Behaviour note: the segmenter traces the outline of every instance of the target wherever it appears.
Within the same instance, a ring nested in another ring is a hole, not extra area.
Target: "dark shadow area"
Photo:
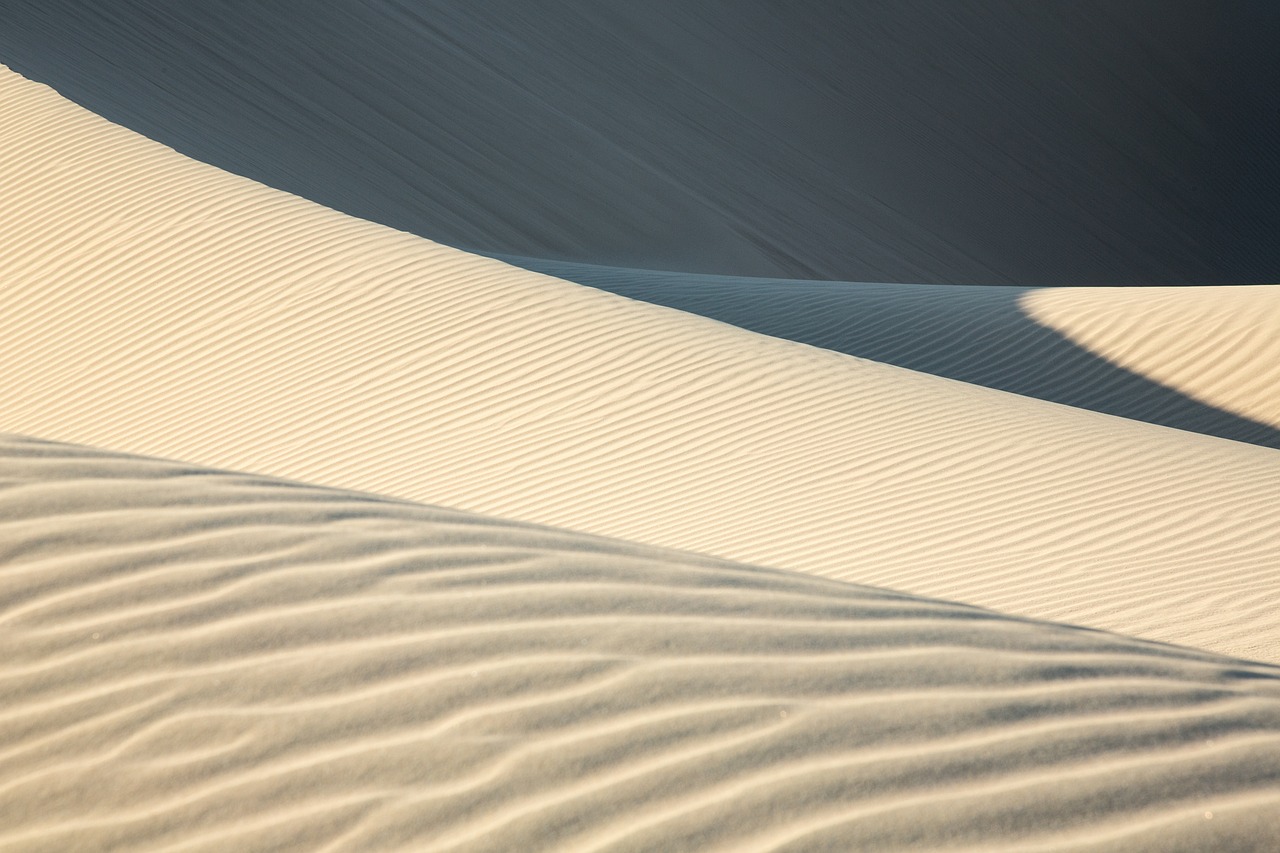
[[[1071,406],[1273,448],[1280,448],[1280,430],[1210,406],[1101,358],[1027,315],[1019,303],[1029,288],[814,282],[703,276],[568,264],[506,257],[510,263],[629,297],[717,319],[749,330],[928,373]]]
[[[741,275],[840,280],[1038,285],[1264,283],[1280,277],[1280,113],[1273,100],[1280,89],[1280,5],[1270,0],[1040,0],[843,0],[706,0],[700,1],[350,0],[0,0],[0,61],[106,117],[206,162],[370,220],[468,249],[612,265]]]

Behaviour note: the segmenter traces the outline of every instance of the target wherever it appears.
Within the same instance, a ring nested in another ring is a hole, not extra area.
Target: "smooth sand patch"
[[[0,80],[0,229],[5,235],[0,294],[0,428],[27,434],[372,492],[884,586],[1263,659],[1280,656],[1280,630],[1273,613],[1280,556],[1280,456],[1271,450],[1094,414],[787,342],[510,267],[339,214],[193,161],[86,112],[43,87],[6,73]]]

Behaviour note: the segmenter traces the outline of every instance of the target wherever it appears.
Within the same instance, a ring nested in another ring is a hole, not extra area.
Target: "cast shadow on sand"
[[[1104,2],[1012,5],[1004,0],[952,0],[946,3],[744,4],[733,0],[656,4],[601,0],[541,6],[520,0],[344,3],[123,0],[6,0],[0,8],[0,62],[106,118],[202,161],[346,213],[467,250],[606,265],[794,279],[1040,286],[1270,284],[1280,269],[1280,117],[1271,94],[1280,89],[1280,64],[1272,60],[1280,26],[1275,4]]]
[[[521,266],[636,299],[706,316],[749,330],[931,374],[1089,410],[1273,448],[1280,448],[1280,430],[1207,404],[1100,357],[1031,317],[1022,303],[1032,288],[985,286],[943,286],[796,281],[689,275],[671,272],[622,269],[518,258],[503,258]]]

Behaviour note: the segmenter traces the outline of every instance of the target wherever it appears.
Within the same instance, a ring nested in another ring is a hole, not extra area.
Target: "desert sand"
[[[850,850],[1265,849],[1280,842],[1280,680],[1274,667],[782,571],[761,569],[382,498],[16,437],[0,439],[3,628],[0,850]]]
[[[507,257],[511,263],[637,299],[712,317],[744,328],[911,369],[1087,409],[1280,449],[1280,306],[1280,290],[1273,286],[1199,287],[1074,287],[930,286],[712,276]]]
[[[785,341],[522,270],[359,220],[193,161],[71,105],[46,88],[9,73],[4,82],[0,226],[8,236],[0,357],[23,367],[0,391],[0,430],[351,489],[845,579],[1267,660],[1280,660],[1280,624],[1271,613],[1280,544],[1280,455],[1268,449],[1071,408]]]
[[[360,218],[325,193],[287,193],[289,135],[276,138],[270,186],[170,148],[0,66],[0,816],[0,850],[1152,850],[1270,850],[1280,841],[1280,287],[995,287],[801,280],[660,271],[616,262],[587,228],[579,262],[520,256],[539,208],[507,200],[509,162],[468,189],[480,162],[438,173],[458,183],[425,191],[427,166],[384,153],[344,184],[334,171],[362,160],[349,135],[315,149],[327,166],[293,189],[322,185],[379,209]],[[20,4],[0,47],[83,86],[90,51],[151,5],[129,1],[45,42],[67,4]],[[169,107],[147,114],[183,139],[221,114],[289,104],[262,126],[304,128],[330,108],[232,63],[179,116]],[[741,246],[692,225],[685,236],[707,244],[696,269],[754,268]],[[423,236],[469,202],[479,253]],[[184,35],[208,44],[174,79],[218,64],[235,20]],[[430,199],[441,207],[401,232],[399,200]],[[109,75],[94,86],[106,102],[138,104],[137,92]],[[583,201],[546,226],[553,244],[594,208]],[[254,137],[228,125],[209,144],[249,152]],[[397,86],[342,76],[341,87],[393,97]],[[240,74],[260,100],[215,100]],[[454,92],[479,104],[489,80],[475,78]],[[768,228],[776,209],[725,234]],[[641,44],[644,27],[630,19],[616,30]],[[1047,256],[1014,258],[1010,271],[1047,262]],[[631,182],[635,218],[650,204]],[[802,269],[840,269],[840,254]],[[184,17],[157,16],[161,34]]]

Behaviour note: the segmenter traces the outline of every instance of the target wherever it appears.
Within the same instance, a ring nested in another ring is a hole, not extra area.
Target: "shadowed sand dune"
[[[1262,850],[1280,842],[1280,670],[1215,655],[871,589],[380,498],[5,435],[0,446],[0,850],[28,850],[843,850]]]
[[[1042,284],[1198,284],[1272,282],[1280,265],[1280,116],[1272,97],[1280,87],[1280,8],[1275,3],[1208,0],[944,0],[814,2],[561,0],[533,5],[521,0],[312,0],[165,2],[158,0],[3,0],[0,4],[0,60],[97,112],[200,159],[353,214],[464,248],[623,266],[836,280]]]
[[[503,257],[521,266],[634,298],[715,318],[747,329],[916,370],[1087,409],[1280,449],[1280,287],[1021,288],[982,286],[932,286],[777,280],[687,274]]]
[[[12,366],[0,388],[0,429],[394,496],[869,583],[1257,658],[1280,657],[1280,627],[1274,617],[1280,544],[1280,455],[1271,450],[1083,411],[813,348],[528,272],[340,214],[186,158],[70,104],[45,87],[6,72],[0,79],[0,224],[7,245],[0,259],[0,363]]]

